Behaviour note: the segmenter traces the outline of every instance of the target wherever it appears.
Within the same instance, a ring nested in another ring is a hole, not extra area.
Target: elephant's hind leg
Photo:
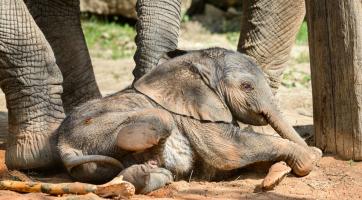
[[[163,140],[169,137],[173,131],[177,130],[173,117],[170,113],[162,109],[143,109],[145,110],[130,113],[129,118],[120,129],[117,138],[117,144],[119,148],[130,151],[143,151],[157,145]],[[144,164],[132,165],[125,169],[120,173],[126,181],[130,182],[136,187],[136,192],[144,194],[160,188],[173,181],[172,173],[168,169],[157,167],[159,166],[148,163]],[[152,157],[149,157],[148,160],[152,160]]]
[[[176,127],[173,119],[170,113],[164,110],[160,109],[145,109],[140,111],[136,111],[129,114],[128,120],[123,124],[118,133],[117,140],[117,144],[119,148],[130,151],[141,151],[152,147],[156,145],[163,139],[167,138]]]

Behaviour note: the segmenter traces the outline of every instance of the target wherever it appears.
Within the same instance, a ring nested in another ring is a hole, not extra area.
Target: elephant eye
[[[250,83],[244,82],[240,84],[242,85],[241,86],[243,90],[249,92],[253,90],[254,89],[252,85]]]

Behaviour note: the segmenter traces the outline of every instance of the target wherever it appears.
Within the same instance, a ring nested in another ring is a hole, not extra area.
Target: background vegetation
[[[134,21],[129,22],[121,21],[116,17],[101,18],[96,16],[87,16],[82,21],[82,25],[86,41],[91,53],[92,57],[115,60],[120,59],[131,59],[136,49],[136,46],[134,40],[136,34]],[[206,21],[202,18],[192,18],[186,15],[184,15],[182,19],[182,28],[181,32],[188,32],[187,37],[191,35],[199,35],[198,38],[211,37],[224,38],[225,42],[225,47],[231,46],[236,48],[236,44],[238,43],[240,26],[239,23],[239,18],[231,20],[223,19],[220,21]],[[290,62],[287,64],[290,65],[284,74],[282,84],[286,87],[310,87],[310,79],[311,81],[309,70],[299,67],[298,65],[309,63],[309,54],[307,46],[308,42],[307,23],[303,22],[296,39]],[[192,28],[187,29],[187,24],[193,24],[193,28],[195,23],[202,27],[202,31],[199,31]],[[198,39],[201,43],[204,42],[206,46],[210,44],[207,40],[203,41]],[[195,33],[190,34],[190,32],[195,31]]]

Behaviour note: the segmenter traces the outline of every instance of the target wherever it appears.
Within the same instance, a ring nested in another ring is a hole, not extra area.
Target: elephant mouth
[[[267,116],[262,113],[250,113],[246,116],[248,117],[242,117],[239,121],[243,123],[255,126],[262,126],[270,124],[268,122]]]
[[[269,124],[268,120],[265,115],[261,113],[261,115],[260,113],[258,117],[259,119],[257,123],[257,126],[264,126]]]

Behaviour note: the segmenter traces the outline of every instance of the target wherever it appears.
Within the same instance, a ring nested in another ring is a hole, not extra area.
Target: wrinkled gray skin
[[[319,150],[308,146],[287,122],[283,119],[274,102],[272,92],[260,68],[248,57],[239,53],[219,48],[214,48],[187,53],[178,51],[168,54],[176,57],[161,64],[137,81],[134,86],[102,99],[88,102],[75,109],[63,122],[59,128],[58,149],[62,160],[70,175],[79,180],[89,182],[105,182],[120,173],[127,180],[134,184],[138,193],[146,193],[163,186],[173,180],[173,175],[180,177],[190,174],[191,170],[199,170],[211,177],[261,161],[284,161],[292,168],[294,173],[300,176],[306,175],[313,169],[313,164],[321,155]],[[269,123],[283,138],[244,131],[236,125],[236,121],[258,125],[264,125]],[[206,176],[194,172],[194,176]],[[177,56],[178,52],[184,55]]]
[[[262,160],[285,160],[299,176],[310,172],[315,157],[311,150],[282,118],[272,101],[271,91],[256,93],[273,82],[272,71],[280,72],[290,50],[291,45],[304,13],[303,1],[290,2],[261,0],[251,2],[246,11],[238,49],[253,57],[262,68],[263,72],[247,58],[235,53],[222,50],[212,50],[184,55],[168,62],[151,72],[165,52],[176,48],[180,19],[180,0],[139,0],[137,6],[139,20],[137,24],[135,81],[147,72],[151,73],[135,82],[134,87],[100,100],[100,94],[95,81],[88,52],[80,26],[79,13],[79,0],[27,0],[25,5],[24,1],[0,0],[0,85],[5,94],[9,113],[9,136],[6,154],[6,163],[9,169],[34,169],[51,167],[62,160],[72,176],[85,181],[104,181],[120,172],[137,187],[138,192],[144,193],[159,187],[172,180],[171,174],[183,176],[196,167],[212,169],[216,172],[238,168]],[[297,143],[275,137],[241,131],[236,125],[236,120],[257,125],[270,123],[281,136]],[[65,117],[64,121],[59,130],[59,144],[54,134]],[[268,108],[266,98],[272,102]],[[260,93],[269,96],[260,98]]]
[[[238,51],[250,56],[255,59],[256,63],[262,68],[268,82],[274,93],[275,93],[280,84],[282,74],[284,70],[297,34],[305,15],[305,0],[279,0],[275,1],[267,0],[243,0],[243,17],[241,21],[241,28],[238,46]],[[181,0],[138,0],[137,10],[139,19],[137,26],[137,36],[136,40],[137,46],[137,50],[135,57],[136,67],[133,72],[136,81],[147,72],[157,65],[158,61],[164,53],[173,50],[177,47],[179,27],[180,27],[180,10]]]
[[[25,0],[27,1],[0,0],[0,87],[5,93],[9,117],[9,135],[6,156],[6,163],[9,169],[29,169],[46,168],[54,166],[58,159],[54,150],[54,134],[55,130],[66,116],[76,107],[87,101],[100,98],[101,96],[95,80],[89,55],[80,26],[79,0]],[[285,0],[276,1],[262,0],[245,0],[244,5],[244,15],[238,50],[254,58],[263,69],[271,88],[277,88],[280,76],[285,66],[292,44],[305,13],[304,0],[293,1]],[[164,53],[176,49],[180,22],[180,8],[181,0],[138,0],[137,9],[139,20],[137,24],[137,51],[135,55],[136,68],[133,73],[136,81],[157,65],[158,61]],[[251,124],[257,124],[261,122],[249,119]]]
[[[6,163],[9,169],[33,169],[53,167],[57,162],[58,158],[54,150],[54,132],[66,115],[70,113],[74,108],[89,100],[102,98],[95,80],[91,62],[80,24],[79,0],[25,0],[25,4],[22,0],[0,0],[0,85],[5,94],[9,116],[9,135],[6,154]],[[180,19],[180,0],[175,1],[157,0],[138,0],[137,7],[140,19],[137,26],[137,51],[135,58],[137,65],[135,72],[139,76],[147,72],[139,65],[144,65],[146,69],[156,64],[163,53],[176,48]]]

